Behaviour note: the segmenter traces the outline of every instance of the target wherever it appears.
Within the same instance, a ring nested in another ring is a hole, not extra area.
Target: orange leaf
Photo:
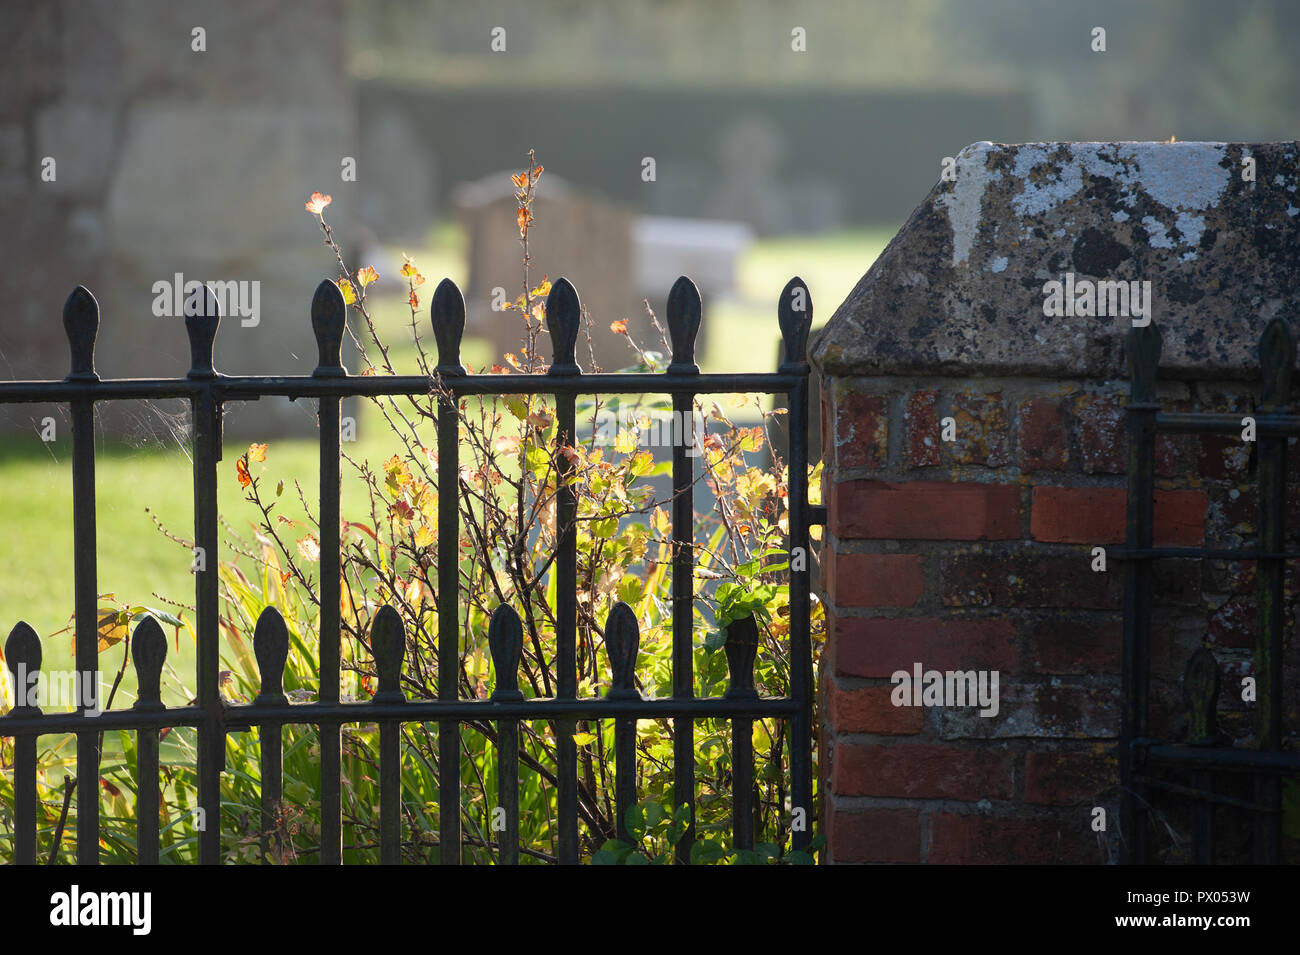
[[[513,184],[519,189],[524,189],[528,182],[528,175],[526,171],[511,177]]]
[[[239,457],[236,462],[236,472],[238,482],[241,488],[247,488],[252,482],[247,465],[247,455]]]
[[[248,455],[249,461],[262,462],[266,461],[267,444],[255,444],[250,444]]]
[[[627,335],[627,320],[619,320],[610,323],[610,329],[613,333]]]
[[[517,223],[521,236],[526,232],[533,219],[531,212],[524,207],[520,207],[517,211]]]
[[[418,309],[420,303],[417,294],[413,291],[411,291],[408,298],[408,304],[413,309]]]
[[[532,173],[532,182],[535,184],[544,170],[544,166],[538,164],[534,169]]]
[[[310,200],[306,203],[305,207],[307,211],[313,214],[320,215],[323,211],[332,201],[332,197],[328,195],[324,195],[319,192],[313,192]]]
[[[355,274],[355,278],[362,289],[378,280],[379,276],[375,269],[369,265],[360,269]]]

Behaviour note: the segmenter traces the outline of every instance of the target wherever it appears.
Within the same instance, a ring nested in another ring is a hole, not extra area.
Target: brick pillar
[[[1219,261],[1216,244],[1195,254],[1142,241],[1111,190],[1096,189],[1102,170],[1082,149],[1113,157],[1111,146],[997,147],[981,144],[960,154],[957,183],[939,183],[810,348],[822,376],[826,525],[820,559],[828,635],[821,660],[821,809],[830,863],[1106,863],[1119,858],[1118,766],[1123,568],[1118,562],[1096,569],[1094,548],[1122,543],[1125,534],[1127,381],[1123,355],[1128,318],[1051,318],[1043,315],[1043,279],[1069,270],[1098,279],[1153,280],[1156,323],[1166,336],[1159,395],[1163,409],[1247,413],[1255,397],[1255,343],[1267,318],[1255,297],[1234,298],[1227,275],[1240,273],[1242,255],[1264,285],[1289,286],[1276,252],[1253,246],[1262,195],[1238,198],[1231,177],[1200,161],[1201,151],[1156,156],[1156,144],[1143,144],[1115,176],[1142,195],[1144,178],[1187,158],[1178,183],[1161,178],[1151,193],[1184,209],[1165,189],[1213,186],[1224,194],[1206,214],[1233,251]],[[1223,670],[1220,724],[1229,736],[1249,737],[1252,716],[1233,690],[1249,670],[1253,643],[1253,577],[1250,566],[1176,560],[1158,564],[1152,631],[1152,732],[1173,743],[1182,740],[1182,671],[1195,648],[1209,645]],[[1255,504],[1245,445],[1232,438],[1161,437],[1157,458],[1156,545],[1242,547],[1252,536]],[[997,714],[969,705],[911,705],[892,675],[924,671],[998,673]],[[1077,182],[1084,191],[1068,203],[1053,195],[1018,203],[1041,183]],[[1189,828],[1187,806],[1172,805],[1163,819],[1176,832]],[[1252,144],[1253,154],[1281,167],[1283,148]],[[1162,857],[1179,860],[1178,842],[1157,839]]]

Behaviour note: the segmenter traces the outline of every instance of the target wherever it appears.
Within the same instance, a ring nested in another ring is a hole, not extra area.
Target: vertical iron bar
[[[97,615],[97,549],[95,493],[94,410],[91,399],[71,402],[73,438],[73,463],[75,656],[79,682],[78,711],[83,713],[98,706],[99,690]],[[100,733],[92,730],[77,733],[77,860],[79,865],[94,865],[99,863],[99,797]]]
[[[559,456],[556,522],[559,545],[556,565],[557,685],[557,699],[575,699],[577,688],[576,663],[577,562],[576,523],[576,490],[568,481],[572,465],[562,452]],[[578,863],[578,808],[577,747],[574,738],[575,722],[570,719],[557,721],[557,809],[559,821],[559,857],[561,864],[573,865]],[[575,397],[571,394],[557,396],[558,439],[562,447],[574,445],[576,430]]]
[[[694,552],[693,547],[693,458],[688,456],[687,435],[693,435],[694,394],[673,395],[673,420],[682,422],[681,438],[674,441],[672,452],[673,501],[672,514],[673,549],[672,554],[672,628],[673,698],[689,698],[693,696]],[[695,761],[693,720],[688,717],[674,719],[674,809],[683,805],[689,806],[688,823],[677,845],[677,862],[689,865],[691,847],[695,841],[694,807],[695,803]]]
[[[634,612],[625,602],[615,602],[606,620],[604,640],[612,671],[612,686],[605,696],[612,700],[641,700],[642,696],[635,684],[635,671],[640,641],[639,624]],[[627,820],[628,812],[637,802],[636,718],[615,718],[615,797],[617,838],[628,843],[634,842]]]
[[[693,697],[694,563],[693,455],[696,441],[702,443],[704,434],[695,435],[694,393],[673,394],[673,418],[672,481],[673,485],[672,528],[672,681],[674,698],[684,699]],[[700,371],[695,361],[695,342],[702,316],[702,303],[695,284],[683,275],[675,282],[668,296],[666,314],[673,354],[667,374],[694,375]],[[685,804],[689,811],[688,821],[675,849],[678,864],[689,864],[695,837],[695,761],[693,720],[687,717],[674,719],[674,811]]]
[[[14,803],[13,862],[20,865],[35,865],[37,861],[37,734],[20,734],[14,737],[14,760],[13,771]],[[12,630],[4,648],[7,668],[11,671],[15,700],[11,715],[40,715],[41,711],[30,694],[37,685],[42,658],[40,639],[28,624],[20,621]]]
[[[194,401],[194,448],[193,457],[195,516],[195,540],[201,559],[196,568],[197,668],[198,700],[204,716],[198,730],[199,806],[202,810],[199,838],[200,864],[213,865],[220,861],[220,775],[224,767],[224,732],[220,724],[221,708],[218,680],[219,664],[219,600],[216,562],[218,549],[217,463],[221,456],[219,429],[220,408],[211,387],[204,389]]]
[[[157,865],[159,858],[159,789],[158,782],[160,733],[155,727],[137,731],[137,765],[136,770],[137,792],[137,862],[143,865]],[[161,696],[161,674],[166,656],[167,640],[154,616],[148,616],[136,627],[131,644],[131,651],[137,674],[137,700],[132,709],[143,712],[157,712],[165,709]]]
[[[83,399],[70,402],[73,434],[74,588],[75,634],[74,642],[75,664],[78,679],[77,710],[81,714],[98,709],[99,689],[97,615],[97,543],[95,496],[94,399]],[[100,733],[92,731],[77,733],[77,860],[80,865],[99,864],[99,799]],[[99,380],[94,368],[94,346],[99,324],[98,303],[86,288],[77,286],[65,302],[62,319],[70,343],[71,365],[68,380],[91,382]]]
[[[400,745],[401,721],[392,719],[380,720],[380,802],[381,864],[394,865],[400,863],[401,833],[401,774]],[[405,696],[401,688],[401,673],[405,650],[405,633],[400,614],[390,605],[384,605],[377,614],[371,626],[371,645],[378,677],[378,688],[372,697],[375,703],[405,703]]]
[[[812,781],[812,715],[813,695],[810,626],[810,590],[808,516],[808,376],[811,370],[806,357],[807,341],[813,317],[812,299],[805,283],[796,276],[785,286],[778,303],[778,320],[785,346],[785,359],[778,371],[802,375],[800,383],[788,393],[790,407],[788,479],[788,549],[790,568],[790,618],[789,641],[790,663],[790,692],[798,706],[790,722],[791,734],[790,758],[792,813],[792,849],[803,850],[809,844],[814,813]],[[752,818],[750,836],[752,845]]]
[[[573,467],[562,449],[576,445],[575,394],[556,395],[558,445],[556,529],[558,544],[556,565],[557,699],[574,699],[577,693],[576,645],[577,590],[576,491],[567,481]],[[559,826],[558,853],[560,864],[578,864],[578,809],[577,746],[574,740],[575,720],[555,720],[557,755],[557,811]],[[577,292],[569,281],[561,276],[553,285],[547,299],[546,318],[554,349],[549,374],[580,374],[574,352],[581,316],[581,305]]]
[[[326,704],[340,701],[341,636],[340,469],[340,397],[331,395],[320,398],[318,416],[320,432],[319,455],[320,477],[320,556],[319,699]],[[341,726],[338,722],[319,723],[321,787],[321,865],[339,865],[342,861]],[[341,345],[346,323],[346,305],[337,286],[327,279],[319,284],[313,298],[310,316],[319,356],[313,378],[338,378],[347,376],[341,361]]]
[[[438,509],[438,699],[444,701],[456,701],[458,693],[459,651],[459,460],[457,412],[455,401],[440,396],[438,419],[439,488]],[[460,723],[454,720],[443,720],[439,722],[440,834],[440,862],[445,865],[459,865],[461,860],[460,784]]]
[[[205,383],[192,400],[193,432],[193,485],[195,530],[196,626],[197,643],[196,666],[198,702],[203,714],[198,730],[198,800],[201,813],[198,839],[200,864],[213,865],[220,861],[220,775],[224,767],[224,733],[219,686],[219,633],[217,465],[221,458],[221,402],[218,396],[211,352],[220,321],[220,309],[214,292],[201,285],[185,301],[185,318],[193,362],[188,377]]]
[[[754,846],[754,757],[752,737],[754,720],[745,718],[735,718],[732,723],[733,827],[733,850],[752,850]]]
[[[261,855],[263,863],[268,862],[268,855],[274,852],[274,858],[279,862],[283,846],[282,801],[282,724],[259,725],[261,796]],[[280,612],[273,607],[266,607],[259,616],[254,633],[254,649],[260,676],[260,688],[253,705],[285,705],[288,701],[283,689],[283,673],[287,658],[289,640],[287,628]]]
[[[20,734],[14,738],[14,795],[15,829],[13,834],[14,852],[14,863],[21,865],[33,865],[37,864],[37,737],[30,734]]]
[[[340,617],[341,584],[340,525],[340,397],[330,396],[320,398],[319,413],[320,439],[320,538],[321,572],[320,651],[320,700],[327,703],[338,703],[340,694],[341,644]],[[336,865],[342,862],[341,724],[322,722],[319,727],[321,746],[321,865]]]
[[[1282,740],[1283,682],[1282,652],[1285,623],[1284,584],[1285,560],[1281,558],[1260,559],[1256,566],[1258,631],[1255,650],[1255,674],[1257,682],[1257,748],[1266,751],[1278,751]],[[1266,435],[1259,437],[1258,452],[1259,549],[1277,554],[1285,550],[1286,436]],[[1297,348],[1289,324],[1276,318],[1265,328],[1259,347],[1263,384],[1260,406],[1261,413],[1274,413],[1286,410]],[[1269,774],[1260,774],[1255,780],[1256,802],[1266,810],[1255,815],[1254,859],[1257,864],[1277,864],[1280,857],[1281,831],[1280,779]]]
[[[438,444],[438,700],[453,701],[458,698],[459,656],[459,468],[458,417],[454,392],[448,391],[439,395],[437,436]],[[459,865],[461,860],[460,777],[460,722],[442,719],[439,723],[439,851],[441,864]],[[465,322],[464,298],[455,283],[445,277],[434,292],[429,312],[439,356],[435,372],[446,387],[446,379],[466,374],[459,353]]]
[[[499,829],[494,818],[490,829],[499,833],[498,863],[502,865],[517,865],[519,860],[518,778],[519,768],[518,743],[518,720],[496,720],[497,738],[498,809],[505,816]],[[489,627],[488,640],[495,670],[495,686],[491,698],[495,702],[518,702],[524,699],[518,685],[518,672],[522,649],[522,624],[517,614],[508,605],[502,604],[494,611]]]
[[[1152,578],[1150,559],[1130,560],[1125,564],[1122,660],[1122,702],[1120,748],[1122,842],[1121,859],[1125,864],[1146,863],[1148,855],[1146,795],[1136,780],[1135,746],[1148,735],[1149,654]],[[1128,343],[1131,390],[1126,419],[1128,484],[1126,503],[1126,546],[1131,549],[1152,547],[1153,523],[1156,430],[1155,419],[1159,409],[1155,392],[1155,376],[1161,349],[1161,334],[1155,325],[1130,329]]]
[[[731,732],[732,738],[733,850],[752,850],[754,845],[754,786],[753,719],[736,717],[732,722]],[[725,694],[727,699],[756,700],[760,697],[754,685],[754,668],[759,640],[758,621],[751,615],[731,622],[727,625],[724,645],[729,673],[729,687]]]
[[[803,850],[810,840],[811,821],[813,817],[811,712],[813,697],[811,668],[809,547],[807,513],[808,390],[805,364],[803,382],[789,393],[790,408],[789,467],[789,552],[791,556],[790,618],[790,676],[791,694],[798,704],[791,721],[791,791],[793,815],[801,818],[792,821],[792,848]]]
[[[270,856],[279,861],[282,844],[280,815],[282,796],[283,747],[282,724],[259,725],[261,796],[261,857],[265,864]]]

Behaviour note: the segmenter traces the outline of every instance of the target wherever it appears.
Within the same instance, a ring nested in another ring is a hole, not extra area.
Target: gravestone
[[[529,285],[536,288],[547,276],[553,281],[563,275],[574,285],[591,320],[591,342],[597,364],[609,372],[635,363],[635,357],[624,338],[610,331],[610,322],[631,318],[639,322],[645,311],[637,294],[632,238],[635,215],[632,209],[580,192],[558,177],[544,172],[538,181],[529,238]],[[519,354],[525,326],[519,310],[498,308],[501,302],[514,302],[523,291],[523,254],[517,221],[517,203],[510,171],[503,171],[461,186],[454,195],[455,208],[468,238],[467,335],[485,337],[492,343],[495,362],[507,353]],[[586,333],[579,334],[577,358],[584,370],[592,370]],[[549,361],[550,344],[544,331],[538,345],[540,354]],[[659,294],[666,297],[669,286]]]

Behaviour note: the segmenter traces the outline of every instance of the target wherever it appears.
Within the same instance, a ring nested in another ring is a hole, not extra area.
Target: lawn
[[[193,534],[192,481],[189,457],[174,439],[136,443],[102,440],[97,445],[96,480],[99,590],[121,603],[177,609],[170,601],[190,606],[195,598],[190,551],[158,531],[155,520],[175,536],[187,539]],[[73,558],[70,432],[61,427],[58,441],[48,444],[14,435],[0,443],[0,520],[7,532],[5,573],[0,576],[0,629],[5,634],[21,618],[45,638],[45,670],[72,668],[72,636],[68,628],[73,599]],[[740,264],[740,298],[707,306],[704,320],[710,327],[700,365],[707,371],[755,370],[775,356],[780,337],[776,319],[776,298],[790,276],[800,274],[811,288],[818,324],[826,320],[893,234],[892,227],[817,237],[763,239],[753,245]],[[301,524],[305,515],[291,483],[297,478],[312,509],[317,501],[318,448],[314,439],[271,440],[265,465],[254,465],[254,475],[264,470],[269,488],[282,478],[288,486],[275,512]],[[247,441],[227,441],[220,466],[219,511],[229,528],[248,539],[258,514],[235,481],[235,461],[247,448]],[[459,281],[464,277],[463,239],[454,228],[435,229],[426,248],[409,250],[430,280],[426,292],[444,273]],[[356,443],[343,446],[355,459],[384,460],[399,448],[373,404],[361,403]],[[193,691],[193,642],[184,632],[170,647],[174,675],[164,679],[170,703]],[[409,313],[403,297],[374,301],[376,321],[388,340],[409,343]],[[364,490],[344,464],[343,516],[356,515],[364,503]],[[496,360],[481,340],[466,340],[463,356],[476,370]],[[413,346],[393,348],[395,370],[406,373],[415,371]],[[122,645],[105,651],[100,666],[111,674],[122,664]],[[129,668],[115,706],[134,700],[134,684]],[[297,539],[308,531],[301,527],[286,529]],[[396,250],[385,250],[388,258],[401,259]],[[739,358],[735,342],[746,343]]]

